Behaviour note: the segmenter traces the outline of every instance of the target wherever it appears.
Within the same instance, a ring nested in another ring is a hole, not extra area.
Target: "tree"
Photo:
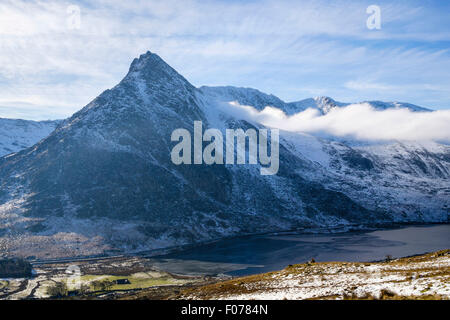
[[[96,280],[98,281],[93,281],[92,284],[94,288],[95,291],[106,291],[110,289],[114,284],[112,281],[104,280]]]
[[[47,293],[50,297],[54,298],[58,298],[67,296],[68,295],[68,291],[67,284],[64,282],[56,282],[55,284],[47,288]]]
[[[90,289],[89,285],[83,284],[81,284],[79,291],[80,294],[82,295],[87,294],[90,290]]]

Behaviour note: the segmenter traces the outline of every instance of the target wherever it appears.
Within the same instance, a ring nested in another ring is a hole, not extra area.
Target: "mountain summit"
[[[194,121],[202,121],[205,128],[258,128],[258,126],[227,114],[218,105],[234,100],[262,109],[266,104],[286,111],[290,105],[273,96],[251,89],[227,87],[219,88],[196,88],[155,54],[148,52],[133,61],[127,75],[117,86],[104,92],[85,107],[64,122],[44,140],[18,153],[0,159],[0,248],[8,255],[31,255],[43,258],[50,252],[56,257],[146,250],[212,240],[223,237],[254,233],[298,229],[371,227],[396,222],[448,222],[448,180],[450,176],[449,147],[433,143],[425,144],[392,143],[383,145],[355,147],[336,141],[320,139],[310,135],[282,132],[280,142],[280,169],[276,176],[260,176],[258,165],[173,165],[170,156],[172,147],[171,134],[175,129],[186,128],[192,132]],[[307,102],[294,105],[291,111],[306,106]],[[316,104],[330,104],[330,101],[314,100]]]

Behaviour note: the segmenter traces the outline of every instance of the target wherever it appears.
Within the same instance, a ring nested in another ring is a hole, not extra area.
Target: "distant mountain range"
[[[33,145],[42,139],[47,137],[57,126],[62,121],[35,121],[15,119],[8,119],[0,118],[0,157],[12,153],[20,151]]]
[[[288,115],[292,115],[296,113],[304,111],[309,108],[318,109],[322,114],[326,114],[335,108],[345,107],[355,103],[345,103],[336,101],[329,97],[325,96],[305,99],[300,101],[286,103],[274,95],[269,95],[252,88],[242,88],[229,86],[223,87],[212,87],[204,86],[199,88],[200,92],[214,99],[222,101],[237,101],[241,104],[255,107],[256,109],[261,110],[268,106],[275,107],[282,110]],[[397,102],[364,101],[360,103],[367,103],[377,110],[384,110],[394,108],[405,108],[411,111],[419,112],[432,111],[429,109],[407,103]]]
[[[127,75],[117,86],[104,92],[81,110],[60,124],[48,137],[17,153],[0,158],[0,251],[7,255],[18,255],[45,258],[147,250],[194,243],[236,235],[297,229],[308,230],[363,228],[402,223],[448,222],[450,202],[450,147],[436,142],[405,142],[397,141],[361,145],[299,133],[280,132],[280,169],[276,176],[260,176],[258,165],[174,165],[170,159],[170,152],[174,144],[170,139],[173,130],[179,128],[193,129],[193,122],[199,120],[207,127],[217,128],[223,131],[227,128],[258,128],[262,126],[232,116],[218,106],[231,101],[261,109],[268,105],[292,114],[310,108],[317,108],[324,114],[332,109],[348,105],[325,97],[288,103],[254,89],[227,87],[195,87],[155,54],[148,52],[133,61]],[[401,103],[370,102],[376,109],[405,108],[419,112],[430,111],[417,106]]]

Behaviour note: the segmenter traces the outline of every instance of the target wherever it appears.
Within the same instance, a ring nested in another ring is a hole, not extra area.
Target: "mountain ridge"
[[[17,119],[0,118],[0,157],[16,152],[20,151],[33,145],[42,139],[46,138],[61,122],[61,120],[57,120],[37,121]]]
[[[296,113],[304,111],[309,108],[316,109],[320,111],[322,115],[326,114],[334,108],[345,107],[354,104],[361,104],[366,103],[378,110],[384,110],[394,108],[405,108],[411,111],[420,112],[429,112],[433,110],[412,104],[403,102],[364,101],[354,103],[342,102],[337,101],[327,96],[319,96],[291,102],[286,102],[272,94],[267,94],[256,89],[244,87],[224,86],[200,86],[199,90],[208,95],[218,98],[227,99],[231,101],[236,101],[243,105],[250,105],[261,111],[264,107],[269,106],[275,107],[281,109],[288,115],[292,115]]]

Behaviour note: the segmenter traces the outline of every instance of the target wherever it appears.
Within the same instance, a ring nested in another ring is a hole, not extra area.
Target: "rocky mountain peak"
[[[149,87],[163,87],[167,89],[175,89],[176,86],[181,86],[185,88],[194,89],[194,87],[181,75],[156,54],[147,51],[147,53],[140,55],[140,57],[134,59],[130,66],[129,71],[124,81],[128,82],[129,81],[144,80],[146,85]]]
[[[137,72],[141,71],[145,69],[166,69],[170,66],[163,61],[158,55],[153,53],[149,51],[146,52],[146,53],[139,56],[139,58],[135,58],[131,64],[129,70],[129,72]]]
[[[316,96],[318,97],[314,97],[314,99],[317,103],[324,104],[336,104],[336,101],[333,99],[327,96]]]

